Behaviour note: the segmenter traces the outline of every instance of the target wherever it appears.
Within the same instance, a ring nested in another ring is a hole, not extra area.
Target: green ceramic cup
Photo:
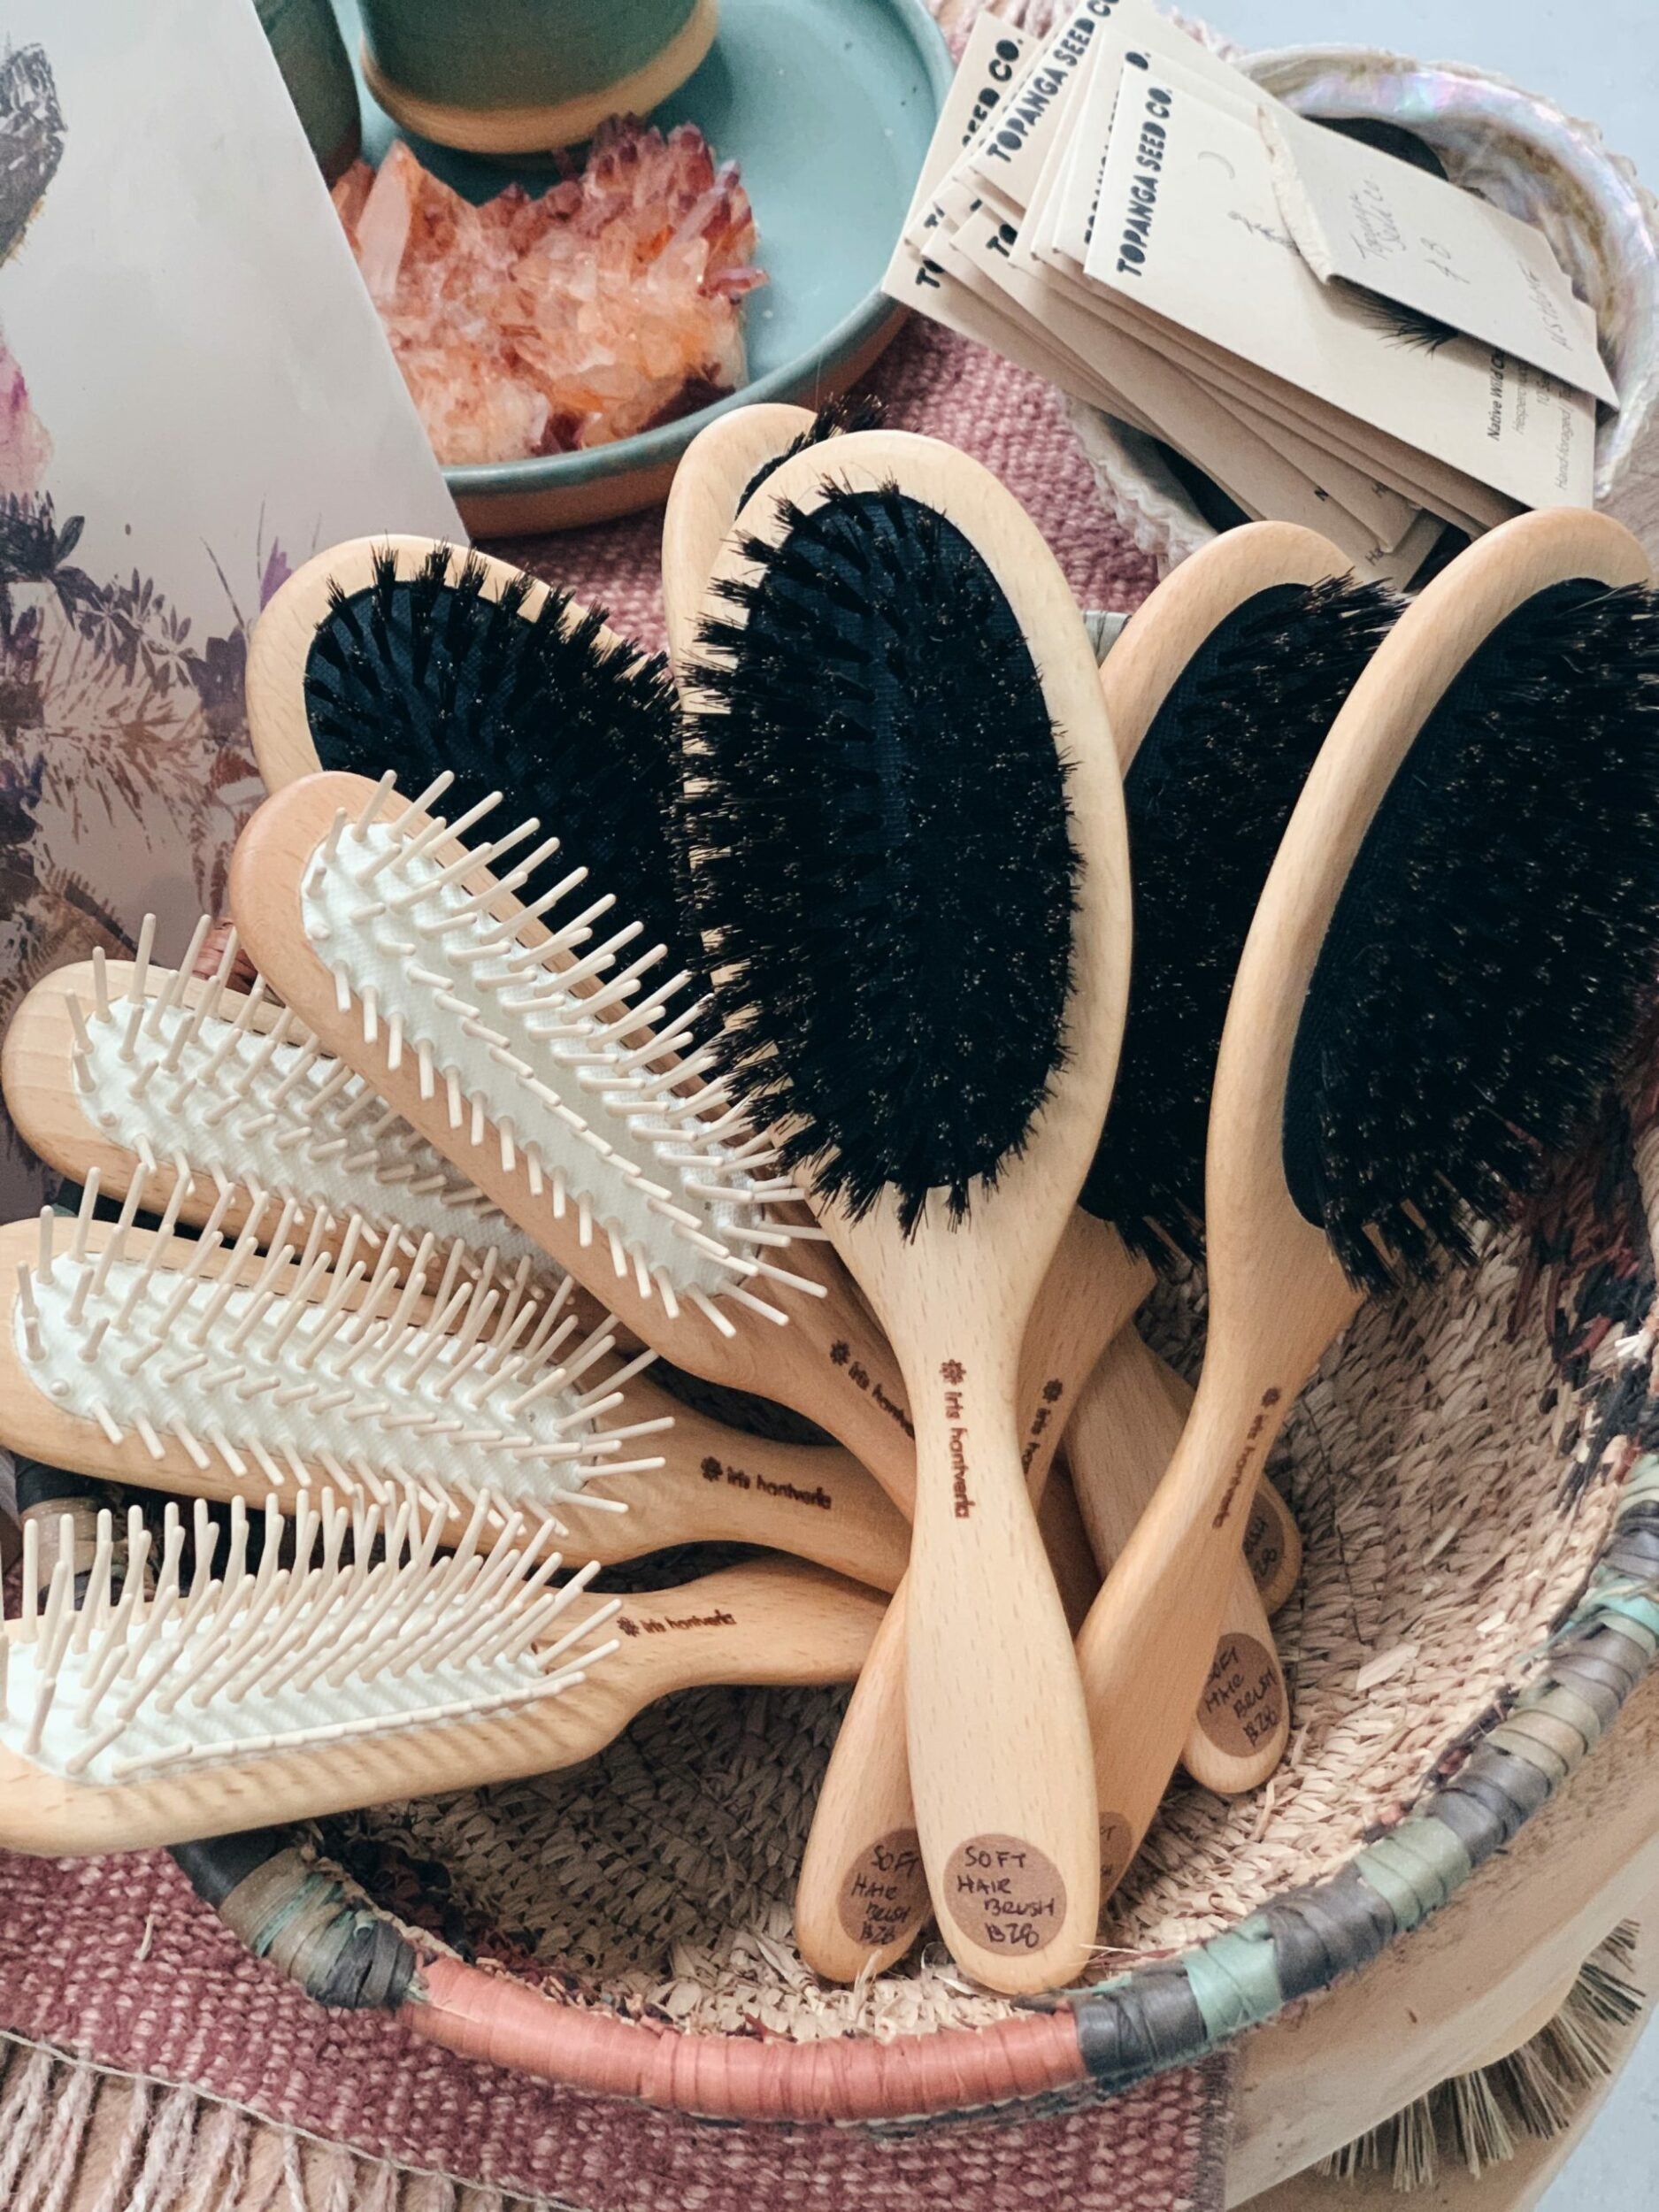
[[[404,129],[454,148],[485,154],[527,153],[578,142],[612,112],[646,112],[669,96],[702,61],[715,35],[717,0],[361,0],[365,77],[373,96]]]
[[[356,158],[360,148],[360,111],[357,84],[330,0],[257,0],[257,12],[319,165],[331,185]]]

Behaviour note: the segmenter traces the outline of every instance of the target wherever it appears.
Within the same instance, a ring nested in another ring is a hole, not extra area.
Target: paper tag
[[[1018,214],[1025,211],[1049,150],[1059,134],[1075,88],[1098,33],[1119,8],[1134,4],[1134,0],[1082,0],[1038,55],[1030,58],[994,127],[978,134],[966,162],[967,169]]]
[[[910,305],[918,285],[926,285],[919,251],[912,242],[914,230],[922,222],[936,188],[977,131],[1001,109],[1034,42],[1025,33],[986,12],[976,18],[941,109],[900,238],[883,279],[882,290],[889,296]]]
[[[1532,365],[1616,407],[1618,396],[1596,349],[1594,314],[1574,291],[1541,232],[1454,184],[1271,103],[1259,114],[1279,208],[1297,246],[1322,283],[1342,280]]]
[[[1149,0],[1120,0],[1119,10],[1097,42],[1096,61],[1073,112],[1072,129],[1079,150],[1068,166],[1050,227],[1048,250],[1060,265],[1083,269],[1094,228],[1113,119],[1120,88],[1125,81],[1125,62],[1133,54],[1141,68],[1164,54],[1209,87],[1215,102],[1252,116],[1267,97],[1243,74],[1161,16]]]
[[[1195,75],[1160,56],[1154,69],[1126,64],[1086,272],[1135,316],[1165,321],[1224,352],[1529,507],[1592,503],[1594,404],[1586,395],[1497,349],[1459,336],[1431,353],[1389,340],[1353,296],[1322,286],[1297,250],[1279,215],[1268,153],[1254,118],[1217,107]]]

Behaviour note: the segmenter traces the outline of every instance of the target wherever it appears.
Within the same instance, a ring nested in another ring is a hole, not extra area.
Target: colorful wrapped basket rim
[[[1456,1769],[1401,1824],[1368,1843],[1332,1877],[1287,1892],[1238,1924],[1173,1956],[1004,2023],[880,2041],[856,2037],[801,2043],[695,2034],[560,2003],[506,1977],[420,1949],[395,1919],[282,1831],[262,1831],[175,1854],[197,1891],[246,1944],[326,2005],[393,2013],[417,2037],[551,2081],[710,2118],[759,2122],[892,2123],[1034,2101],[1090,2101],[1198,2059],[1362,1966],[1446,1903],[1485,1861],[1510,1840],[1586,1757],[1659,1653],[1659,1454],[1647,1453],[1632,1468],[1610,1534],[1580,1601],[1550,1639],[1544,1672],[1440,1763]]]

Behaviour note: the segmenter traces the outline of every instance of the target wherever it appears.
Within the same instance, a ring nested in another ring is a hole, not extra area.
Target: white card
[[[1389,342],[1351,296],[1323,287],[1296,250],[1279,217],[1267,150],[1253,119],[1217,106],[1196,75],[1159,56],[1152,71],[1125,66],[1119,107],[1109,142],[1102,204],[1086,261],[1088,277],[1141,315],[1169,323],[1529,507],[1592,504],[1595,405],[1586,396],[1509,355],[1459,336],[1432,353]]]
[[[1279,210],[1297,246],[1321,281],[1346,280],[1517,357],[1617,407],[1617,393],[1597,350],[1594,311],[1578,299],[1542,232],[1440,177],[1307,119],[1275,102],[1263,106],[1260,118]]]
[[[936,189],[976,133],[1003,105],[1034,42],[1025,33],[986,12],[976,18],[941,109],[901,235],[882,280],[883,293],[908,305],[918,305],[918,293],[941,286],[940,271],[927,268],[926,256],[913,241],[916,232],[924,224]]]
[[[1135,0],[1081,0],[1037,55],[1030,57],[1003,109],[992,126],[977,134],[965,165],[970,173],[1018,213],[1025,211],[1051,145],[1059,134],[1085,63],[1102,28],[1121,7],[1135,4]]]

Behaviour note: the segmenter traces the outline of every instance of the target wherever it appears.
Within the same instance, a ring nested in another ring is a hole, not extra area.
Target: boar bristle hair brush
[[[1104,1762],[1102,1815],[1118,1823],[1131,1850],[1150,1823],[1208,1664],[1238,1541],[1239,1510],[1309,1374],[1367,1293],[1474,1253],[1477,1225],[1498,1223],[1579,1129],[1627,1054],[1659,959],[1659,608],[1640,546],[1609,517],[1554,509],[1522,516],[1475,541],[1402,614],[1354,684],[1314,764],[1270,871],[1238,966],[1216,1066],[1203,1192],[1210,1299],[1205,1361],[1193,1408],[1159,1492],[1133,1530],[1079,1640]]]
[[[560,1580],[560,1556],[538,1557],[512,1518],[491,1540],[480,1509],[448,1556],[438,1549],[444,1520],[410,1499],[381,1505],[322,1494],[299,1498],[290,1525],[267,1500],[256,1566],[249,1509],[238,1497],[222,1519],[198,1501],[189,1526],[169,1503],[157,1559],[141,1512],[132,1508],[122,1542],[108,1510],[98,1516],[88,1557],[78,1557],[73,1519],[59,1522],[55,1567],[42,1578],[38,1518],[26,1527],[20,1611],[0,1627],[0,1843],[13,1849],[75,1854],[138,1848],[539,1773],[575,1763],[607,1745],[646,1703],[678,1689],[709,1682],[837,1682],[855,1673],[879,1613],[880,1599],[834,1577],[766,1560],[638,1599],[589,1595],[592,1565]]]
[[[564,592],[489,557],[431,541],[396,538],[345,541],[296,572],[262,615],[250,657],[250,723],[261,770],[271,788],[321,768],[378,778],[391,766],[411,791],[449,771],[457,818],[497,790],[557,828],[565,849],[580,854],[595,879],[681,965],[687,961],[667,826],[678,786],[677,701],[664,661],[608,630],[600,613],[580,607]],[[550,857],[525,878],[526,898],[535,899],[556,881]]]
[[[1031,649],[996,577],[953,520],[888,484],[864,489],[829,484],[814,510],[780,506],[780,541],[746,536],[741,549],[762,572],[718,586],[741,618],[704,622],[684,818],[697,870],[696,901],[723,969],[725,1025],[710,1048],[761,1128],[782,1122],[781,1164],[808,1175],[816,1195],[860,1220],[884,1192],[895,1194],[902,1232],[914,1233],[931,1191],[944,1189],[953,1219],[1018,1156],[1064,1056],[1063,1018],[1070,987],[1076,862],[1068,831],[1063,760]],[[856,929],[856,982],[844,1001],[823,989],[833,947]],[[821,655],[824,693],[813,697],[803,637]],[[902,724],[904,757],[892,759],[894,722]],[[811,743],[802,743],[802,722],[817,709]],[[721,764],[718,780],[700,773],[711,757]]]
[[[905,1374],[917,1428],[917,1486],[906,1633],[909,1752],[922,1853],[941,1924],[958,1958],[989,1985],[1015,1992],[1053,1986],[1077,1973],[1093,1939],[1099,1874],[1087,1721],[1065,1621],[1030,1512],[1015,1414],[1019,1351],[1033,1301],[1066,1225],[1109,1100],[1126,979],[1128,885],[1119,787],[1088,637],[1053,557],[1017,503],[975,463],[924,439],[874,431],[846,434],[781,463],[716,563],[689,706],[684,827],[691,885],[725,1022],[717,1048],[732,1084],[810,1187],[819,1217],[884,1323]]]
[[[1343,574],[1338,549],[1289,525],[1262,524],[1225,534],[1199,564],[1183,564],[1128,625],[1102,671],[1116,739],[1125,760],[1125,800],[1133,851],[1135,954],[1114,1102],[1080,1202],[1156,1262],[1169,1247],[1202,1259],[1203,1160],[1214,1065],[1237,962],[1283,829],[1336,711],[1399,611],[1385,589]]]

